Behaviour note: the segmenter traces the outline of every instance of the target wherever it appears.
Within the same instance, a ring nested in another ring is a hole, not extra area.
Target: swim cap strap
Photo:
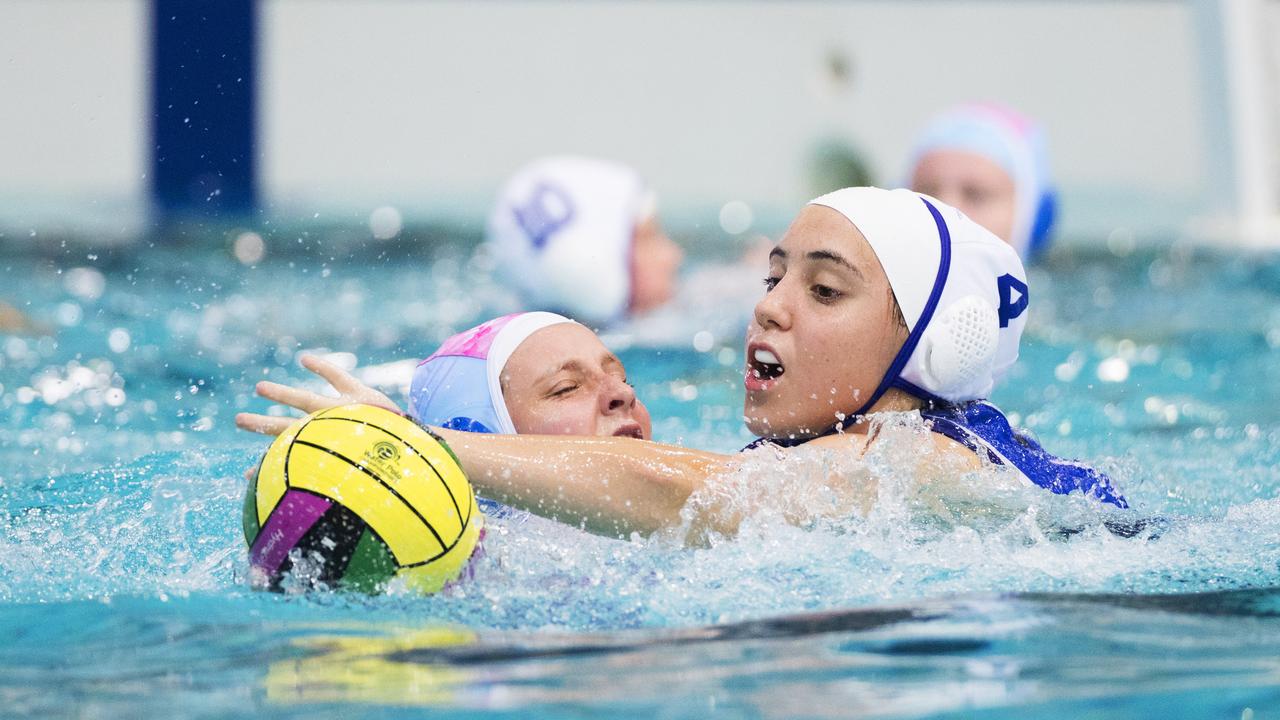
[[[920,399],[925,401],[932,407],[946,407],[954,405],[955,403],[937,395],[903,378],[899,377],[892,384],[892,386],[902,390]]]
[[[940,212],[926,198],[920,197],[935,221],[941,246],[938,271],[930,294],[922,312],[913,329],[894,359],[873,395],[856,411],[842,420],[838,426],[845,430],[863,416],[890,388],[895,386],[923,399],[934,400],[933,396],[911,383],[901,380],[900,375],[910,359],[929,324],[940,301],[950,269],[951,259],[951,239],[949,230]]]
[[[1056,220],[1058,205],[1058,199],[1056,191],[1050,188],[1045,190],[1039,199],[1032,224],[1026,256],[1028,260],[1039,256],[1045,251],[1049,244],[1049,235]]]

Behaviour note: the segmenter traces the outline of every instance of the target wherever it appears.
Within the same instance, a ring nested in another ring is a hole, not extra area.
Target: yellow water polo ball
[[[315,412],[299,420],[273,441],[249,485],[242,520],[255,584],[279,591],[288,577],[307,587],[318,586],[376,592],[395,579],[423,592],[436,592],[460,574],[478,546],[483,520],[473,490],[456,457],[440,437],[397,412],[369,405],[348,405]]]

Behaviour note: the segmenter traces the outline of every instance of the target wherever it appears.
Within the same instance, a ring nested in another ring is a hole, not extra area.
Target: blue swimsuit
[[[961,404],[946,404],[924,410],[920,413],[932,430],[962,444],[997,465],[1011,465],[1034,484],[1057,494],[1079,492],[1122,509],[1130,507],[1124,497],[1117,492],[1108,476],[1084,464],[1059,458],[1046,451],[1039,443],[1014,429],[1001,411],[989,402],[973,401]],[[761,438],[748,445],[744,450],[770,444],[787,447],[799,445],[809,440],[778,440]]]
[[[989,402],[974,401],[966,403],[925,410],[921,413],[933,431],[962,444],[996,464],[1013,466],[1034,484],[1057,494],[1068,494],[1079,491],[1102,502],[1124,509],[1129,507],[1124,497],[1117,492],[1108,476],[1084,464],[1059,458],[1046,451],[1039,443],[1014,429],[1001,411]]]

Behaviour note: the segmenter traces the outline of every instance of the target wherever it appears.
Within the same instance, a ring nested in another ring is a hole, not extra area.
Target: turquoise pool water
[[[1280,502],[1280,302],[1280,258],[1173,249],[1062,253],[1032,273],[1033,312],[1021,364],[995,398],[1053,450],[1098,462],[1114,475],[1140,515],[1163,520],[1130,539],[1105,530],[1106,514],[1089,504],[1029,492],[1004,511],[939,519],[888,487],[871,517],[792,526],[783,517],[801,466],[737,491],[761,493],[778,507],[748,521],[739,537],[688,550],[669,537],[609,541],[550,523],[494,524],[473,580],[436,597],[283,596],[250,591],[239,516],[244,469],[266,444],[233,428],[236,411],[264,408],[250,393],[256,379],[302,380],[297,352],[317,348],[354,353],[363,365],[426,355],[441,338],[498,309],[501,290],[468,281],[484,271],[452,245],[433,253],[339,245],[320,251],[305,239],[249,268],[221,250],[10,255],[0,261],[0,298],[27,307],[44,332],[0,338],[0,687],[7,715],[156,715],[411,716],[428,707],[441,716],[825,717],[830,716],[1101,716],[1236,717],[1280,709]],[[741,353],[735,315],[699,307],[621,352],[655,419],[656,439],[733,452],[750,438],[738,424]]]

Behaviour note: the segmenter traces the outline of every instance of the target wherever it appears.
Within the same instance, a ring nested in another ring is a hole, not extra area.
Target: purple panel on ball
[[[250,550],[250,561],[253,566],[262,570],[272,577],[276,574],[289,552],[331,506],[330,501],[310,493],[289,489],[271,513],[255,540]]]

